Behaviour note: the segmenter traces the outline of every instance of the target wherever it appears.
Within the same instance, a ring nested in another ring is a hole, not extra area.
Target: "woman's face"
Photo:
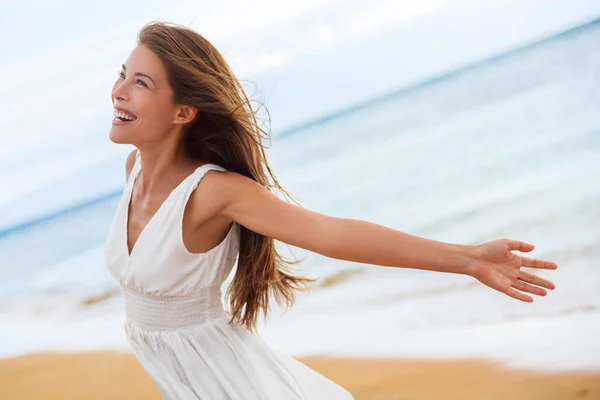
[[[114,107],[113,120],[109,135],[111,142],[136,145],[147,142],[158,142],[170,133],[176,120],[177,108],[172,99],[173,91],[168,82],[167,73],[161,61],[153,52],[143,45],[139,45],[131,52],[124,65],[120,69],[118,76],[113,86],[111,98]],[[119,109],[125,110],[132,120],[123,122],[116,117]]]

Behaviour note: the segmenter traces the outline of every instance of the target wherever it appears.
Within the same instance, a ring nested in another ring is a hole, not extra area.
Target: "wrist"
[[[461,255],[460,260],[460,264],[459,268],[462,274],[469,276],[473,276],[473,268],[474,262],[477,258],[477,245],[460,245],[460,251]]]

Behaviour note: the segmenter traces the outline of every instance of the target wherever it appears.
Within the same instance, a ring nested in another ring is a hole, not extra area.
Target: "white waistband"
[[[139,326],[150,329],[161,329],[176,328],[194,325],[217,317],[224,314],[220,286],[215,285],[203,288],[189,295],[160,297],[144,294],[123,286],[125,305],[125,311],[127,319]]]

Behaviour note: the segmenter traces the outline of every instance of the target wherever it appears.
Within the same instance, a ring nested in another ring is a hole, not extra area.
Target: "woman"
[[[281,187],[269,167],[262,143],[263,137],[246,94],[220,53],[197,32],[172,23],[152,22],[141,29],[136,47],[124,63],[111,92],[115,115],[110,132],[111,141],[136,145],[126,162],[127,182],[107,239],[105,256],[109,270],[123,288],[126,314],[125,331],[134,354],[156,383],[164,399],[329,399],[353,399],[349,392],[301,363],[269,348],[255,331],[260,312],[266,318],[271,295],[282,305],[292,306],[295,290],[306,290],[311,279],[293,275],[288,262],[275,249],[274,239],[337,259],[391,267],[414,268],[469,275],[489,287],[521,301],[532,302],[530,294],[544,296],[554,283],[519,269],[523,266],[544,269],[557,269],[556,263],[520,256],[511,250],[530,252],[535,246],[520,241],[501,239],[475,246],[452,244],[425,239],[365,221],[324,215],[280,199],[272,190],[277,189],[293,201],[292,197]],[[221,286],[237,262],[236,272],[227,292],[229,308],[226,312],[221,301]]]

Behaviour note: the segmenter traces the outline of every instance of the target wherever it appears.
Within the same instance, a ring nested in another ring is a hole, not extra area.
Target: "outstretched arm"
[[[335,259],[392,267],[400,267],[469,275],[486,285],[519,300],[530,302],[534,299],[520,291],[544,296],[547,289],[554,289],[554,284],[537,276],[521,270],[521,266],[544,269],[554,269],[558,266],[552,262],[521,256],[511,251],[528,252],[535,246],[518,240],[500,239],[479,245],[468,245],[454,244],[427,239],[363,220],[333,217],[309,210],[284,201],[251,179],[235,173],[212,174],[211,184],[223,203],[222,214],[255,232]]]

